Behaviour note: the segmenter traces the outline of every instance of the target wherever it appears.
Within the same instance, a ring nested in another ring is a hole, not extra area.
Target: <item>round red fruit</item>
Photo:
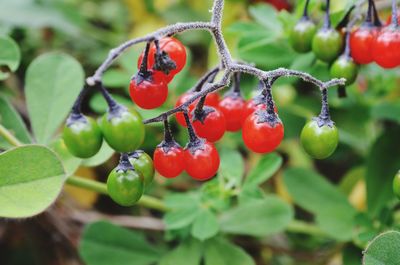
[[[144,78],[139,75],[134,77],[131,81],[130,86],[130,94],[132,101],[140,107],[144,109],[153,109],[158,107],[162,105],[166,101],[168,94],[168,87],[165,81],[164,82],[163,74],[159,72],[149,71]]]
[[[384,68],[394,68],[400,64],[400,29],[390,26],[386,26],[388,27],[383,28],[376,37],[373,44],[372,54],[375,62],[379,65]]]
[[[359,64],[367,64],[373,62],[372,49],[373,44],[375,39],[379,32],[379,29],[376,27],[366,26],[362,26],[357,29],[350,34],[350,47],[351,55],[355,62]]]
[[[240,96],[233,96],[229,95],[222,99],[219,104],[219,108],[224,115],[226,120],[226,130],[229,131],[234,132],[240,130],[242,126],[242,119],[245,108],[245,100]]]
[[[207,141],[201,140],[199,144],[198,142],[195,146],[190,146],[185,148],[184,155],[185,167],[186,171],[192,178],[197,180],[204,181],[209,179],[213,177],[217,172],[220,164],[220,160],[218,152],[213,144]]]
[[[247,118],[249,116],[255,112],[255,111],[260,110],[266,110],[266,104],[264,103],[256,102],[258,101],[254,99],[250,99],[252,100],[247,101],[244,108],[242,122],[244,122]]]
[[[206,139],[211,142],[216,142],[222,138],[225,132],[226,128],[226,123],[225,118],[222,112],[212,107],[204,106],[203,111],[200,115],[196,115],[193,113],[197,110],[192,111],[192,116],[195,117],[193,124],[196,133],[199,136]]]
[[[279,145],[283,139],[284,135],[284,128],[282,123],[278,118],[275,122],[266,121],[264,116],[269,115],[266,111],[257,111],[250,115],[243,124],[242,137],[246,146],[254,152],[259,153],[268,153],[274,151]]]
[[[184,169],[184,151],[180,146],[176,144],[177,145],[165,146],[161,145],[156,148],[153,157],[154,166],[157,172],[161,175],[167,178],[172,178],[176,177],[181,174]]]

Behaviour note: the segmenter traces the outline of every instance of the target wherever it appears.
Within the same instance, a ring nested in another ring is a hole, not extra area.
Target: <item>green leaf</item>
[[[2,153],[0,155],[0,217],[13,218],[23,218],[36,215],[42,212],[52,204],[59,194],[63,185],[65,174],[62,164],[53,151],[43,146],[31,145],[19,147]]]
[[[351,238],[354,224],[354,218],[356,214],[355,210],[350,204],[344,194],[339,191],[340,190],[330,183],[321,176],[310,170],[298,168],[290,168],[284,172],[284,182],[289,192],[296,204],[316,215],[317,222],[318,222],[321,229],[336,239],[341,240],[346,240]]]
[[[400,123],[400,101],[396,102],[384,102],[380,104],[374,105],[371,111],[371,113],[372,117],[376,119],[382,119],[394,121],[398,123]]]
[[[392,183],[394,177],[400,166],[400,154],[393,144],[398,142],[400,131],[400,127],[394,127],[386,130],[376,141],[372,147],[367,159],[366,179],[367,189],[367,197],[368,211],[374,217],[386,203],[393,198]]]
[[[119,87],[124,88],[129,87],[129,85],[132,74],[127,72],[123,70],[110,69],[104,73],[103,80],[103,84],[107,87],[114,87],[112,88]]]
[[[197,216],[194,221],[191,231],[192,236],[202,241],[203,241],[214,236],[218,233],[219,229],[219,226],[218,221],[215,215],[210,211],[206,209],[203,209]]]
[[[21,57],[21,53],[19,47],[16,42],[12,39],[6,36],[0,36],[0,67],[3,67],[6,66],[12,72],[16,71],[17,70],[20,63]],[[0,81],[5,79],[10,75],[6,72],[2,72],[4,71],[0,69]]]
[[[262,25],[267,29],[269,34],[273,34],[277,36],[281,34],[283,31],[282,26],[277,16],[277,12],[275,8],[271,5],[263,4],[258,4],[256,5],[250,6],[249,11],[251,15],[256,21],[257,22]]]
[[[196,240],[192,239],[184,242],[176,248],[168,253],[163,257],[159,263],[159,265],[200,265],[203,249],[202,244]]]
[[[221,216],[220,223],[221,230],[228,233],[255,236],[266,236],[280,232],[285,229],[293,218],[293,209],[286,202],[275,196],[267,196],[265,199],[252,202],[252,203],[241,205],[226,212]]]
[[[396,231],[389,231],[384,233],[383,233],[372,240],[364,252],[363,265],[398,265],[400,260],[400,233]]]
[[[88,159],[84,159],[82,162],[82,165],[88,167],[94,167],[102,164],[109,160],[112,155],[113,155],[115,151],[105,142],[107,141],[103,141],[101,148],[98,153],[94,156]]]
[[[205,252],[205,265],[255,265],[255,262],[253,260],[242,248],[238,247],[223,239],[215,239],[207,242]]]
[[[73,58],[68,55],[60,53],[48,53],[36,58],[30,65],[27,70],[25,82],[26,82],[25,90],[28,110],[31,120],[33,131],[39,143],[48,143],[54,133],[69,113],[72,106],[83,86],[84,82],[84,73],[80,64]]]
[[[19,114],[10,103],[6,98],[0,96],[0,123],[7,129],[19,140],[23,143],[31,143],[31,138],[25,124]],[[13,147],[1,137],[0,138],[0,147],[6,149]]]
[[[193,222],[201,210],[200,205],[200,199],[197,193],[188,193],[186,194],[170,194],[165,198],[166,206],[173,210],[167,212],[164,216],[164,222],[166,225],[167,229],[178,229],[183,228],[193,223]]]
[[[240,183],[244,173],[244,163],[243,159],[241,155],[238,151],[231,149],[224,148],[220,151],[220,155],[221,161],[218,173],[218,176],[226,180],[226,182],[230,183],[230,186],[238,186]]]
[[[276,173],[277,171],[282,165],[283,160],[282,159],[277,153],[272,153],[264,156],[259,160],[256,166],[252,168],[245,180],[244,186],[257,186],[266,181]]]
[[[82,161],[82,159],[76,157],[71,154],[68,150],[63,140],[59,139],[54,142],[50,144],[50,148],[57,154],[60,160],[61,160],[66,172],[66,177],[71,176],[79,167]]]
[[[160,253],[159,249],[152,246],[148,243],[143,235],[137,232],[128,230],[114,225],[110,223],[101,221],[88,225],[85,229],[82,236],[79,247],[79,253],[86,265],[120,265],[124,264],[147,265],[153,264],[159,259]]]

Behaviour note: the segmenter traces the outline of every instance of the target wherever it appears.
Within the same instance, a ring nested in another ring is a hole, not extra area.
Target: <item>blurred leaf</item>
[[[350,245],[345,246],[343,250],[342,251],[342,255],[343,265],[360,265],[360,261],[362,260],[361,250],[354,246],[349,244]]]
[[[120,88],[124,88],[129,87],[130,81],[132,74],[122,70],[113,69],[109,69],[111,70],[106,71],[103,77],[103,84],[107,87]]]
[[[373,106],[371,110],[371,114],[373,118],[377,119],[381,119],[394,121],[398,123],[400,123],[400,101],[396,102],[384,102]]]
[[[6,98],[0,96],[0,123],[7,129],[19,140],[23,143],[29,143],[32,141],[29,133],[24,122],[19,114],[10,103]],[[8,149],[12,146],[7,142],[0,136],[0,148]]]
[[[71,154],[68,150],[63,140],[64,139],[57,139],[57,140],[52,143],[51,143],[49,147],[56,153],[62,162],[63,165],[66,172],[66,176],[71,176],[79,167],[82,161],[82,159],[76,157]]]
[[[215,215],[210,211],[206,209],[203,209],[197,216],[194,221],[191,231],[192,236],[202,241],[203,241],[214,236],[218,233],[219,229],[219,226],[218,221]]]
[[[244,185],[242,188],[238,198],[239,200],[239,204],[242,205],[248,204],[259,201],[259,200],[264,198],[266,196],[263,190],[259,187],[258,186]]]
[[[367,187],[367,196],[368,212],[373,216],[377,215],[379,212],[388,201],[393,198],[392,183],[394,177],[400,166],[400,154],[394,144],[398,142],[400,131],[400,127],[396,127],[392,128],[388,128],[375,142],[371,149],[367,159],[366,179]]]
[[[101,148],[97,154],[91,158],[85,159],[82,161],[82,165],[88,167],[94,167],[102,164],[106,162],[113,155],[115,151],[105,142],[107,141],[103,141]]]
[[[247,254],[244,250],[239,247],[234,245],[227,241],[223,239],[213,239],[206,244],[204,261],[205,259],[205,265],[255,265],[255,263],[249,254]]]
[[[25,90],[27,101],[27,105],[33,129],[36,139],[40,143],[48,143],[56,130],[67,116],[74,102],[82,88],[84,83],[84,73],[80,64],[73,58],[68,55],[60,53],[48,53],[36,58],[29,66],[26,73],[25,83]]]
[[[108,110],[108,106],[105,100],[101,94],[102,93],[96,93],[91,97],[89,102],[90,108],[94,111],[99,114],[103,114]],[[131,100],[125,97],[121,96],[117,94],[112,94],[112,97],[119,103],[127,107],[129,107],[133,106],[133,104]]]
[[[191,239],[184,242],[161,258],[159,265],[199,265],[201,261],[202,253],[202,246],[200,242],[193,239]]]
[[[354,168],[353,168],[348,172],[346,174],[341,180],[340,184],[339,185],[340,190],[346,194],[350,194],[354,187],[358,182],[358,181],[363,180],[366,173],[365,168],[366,167],[356,167]]]
[[[344,194],[343,194],[333,185],[327,181],[321,176],[310,170],[298,168],[290,168],[284,172],[284,181],[287,188],[294,201],[300,206],[316,215],[317,221],[322,229],[331,236],[339,240],[347,240],[351,238],[354,224],[354,217],[356,213],[355,209],[350,204]]]
[[[400,245],[400,233],[396,231],[389,231],[381,234],[372,241],[371,241],[364,252],[363,265],[395,265],[399,264],[400,258],[400,251],[399,253]]]
[[[200,201],[198,195],[193,193],[188,193],[186,194],[171,194],[167,196],[165,200],[167,207],[171,208],[172,210],[166,213],[163,220],[166,225],[167,229],[179,229],[187,226],[193,223],[193,222],[200,212],[201,210],[200,205]]]
[[[20,63],[21,57],[21,53],[19,47],[16,42],[12,39],[6,36],[0,36],[0,67],[2,67],[6,66],[12,72],[16,71],[17,70]],[[2,80],[6,79],[9,75],[7,72],[3,72],[0,68],[0,80]]]
[[[221,216],[220,223],[221,230],[227,233],[236,234],[255,236],[265,236],[280,232],[286,228],[286,227],[293,218],[293,209],[286,202],[275,196],[268,196],[263,199],[247,204],[241,205],[226,212]]]
[[[229,183],[229,187],[235,186],[239,186],[244,173],[244,163],[243,159],[241,155],[238,151],[231,149],[225,148],[220,151],[220,157],[221,161],[218,173],[218,176],[226,180],[227,183]]]
[[[0,217],[13,218],[24,218],[36,215],[42,212],[54,202],[60,192],[64,182],[65,174],[63,166],[53,151],[43,146],[31,145],[19,147],[2,153],[0,155]]]
[[[282,32],[282,25],[278,19],[276,10],[272,5],[262,4],[256,4],[258,5],[254,5],[250,6],[249,10],[250,14],[255,20],[257,22],[262,25],[267,29],[269,34],[271,34],[275,36],[279,36]]]
[[[276,153],[272,153],[264,156],[259,160],[256,166],[252,168],[250,172],[248,174],[245,180],[244,186],[257,186],[266,181],[276,173],[278,169],[282,166],[282,158]]]
[[[79,253],[86,265],[112,265],[131,264],[133,261],[135,265],[148,265],[153,264],[158,260],[161,253],[159,249],[150,245],[142,234],[131,230],[124,229],[107,222],[102,221],[89,224],[85,229],[82,236],[79,247]]]
[[[272,39],[273,37],[268,34],[263,26],[256,23],[239,21],[240,22],[236,22],[229,26],[230,27],[226,30],[230,33],[233,33],[240,36],[245,35],[245,36],[259,34],[263,35],[265,38],[269,37]]]

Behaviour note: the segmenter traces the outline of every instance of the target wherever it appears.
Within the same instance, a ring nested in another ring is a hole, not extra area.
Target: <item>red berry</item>
[[[222,138],[225,132],[226,128],[226,123],[225,118],[222,112],[212,107],[204,106],[203,109],[203,114],[200,114],[198,118],[193,121],[193,126],[197,135],[208,140],[208,141],[213,142],[217,141]],[[192,115],[193,117],[197,117],[196,116],[193,110]]]
[[[242,126],[242,119],[244,111],[245,105],[245,100],[240,96],[233,95],[229,95],[220,101],[219,105],[219,109],[221,110],[225,117],[226,121],[226,130],[229,131],[234,132],[240,130]]]
[[[174,38],[170,37],[166,37],[159,41],[159,45],[160,49],[168,54],[170,58],[174,61],[176,65],[176,69],[170,71],[166,78],[167,82],[170,82],[176,74],[180,72],[184,67],[186,63],[186,50],[184,45],[178,40]],[[151,69],[153,68],[155,61],[156,48],[154,42],[150,47],[148,58],[148,68]],[[142,53],[138,60],[138,67],[139,69],[143,59],[144,53]]]
[[[375,39],[373,45],[372,54],[375,62],[379,65],[384,68],[394,68],[400,64],[400,30],[391,26],[387,26],[381,30]]]
[[[185,168],[187,173],[194,179],[202,181],[207,180],[213,177],[217,172],[220,164],[220,160],[218,152],[213,144],[207,141],[199,140],[200,141],[193,146],[186,147],[184,153]]]
[[[379,32],[379,29],[376,27],[366,26],[362,26],[350,34],[350,45],[351,55],[355,62],[359,64],[367,64],[373,62],[372,51],[372,47],[375,39]]]
[[[218,94],[214,92],[207,95],[204,106],[210,106],[216,108],[218,107],[219,98]],[[184,94],[183,94],[179,97],[175,105],[175,107],[177,107],[183,104],[189,99],[194,96],[197,92],[191,92],[191,91]],[[176,118],[178,123],[183,126],[187,127],[184,116],[181,112],[176,114]],[[191,113],[194,109],[199,101],[199,99],[196,100],[196,101],[189,105],[188,110],[189,115],[190,119],[192,118]]]
[[[153,157],[154,166],[157,171],[161,175],[167,178],[172,178],[176,177],[182,173],[184,169],[184,150],[176,143],[170,146],[161,144],[155,150]]]
[[[132,101],[136,103],[140,107],[144,109],[153,109],[158,107],[162,105],[166,101],[168,94],[168,87],[166,83],[163,78],[163,74],[158,72],[149,71],[149,72],[145,74],[145,77],[135,77],[131,80],[130,87],[130,94]],[[140,83],[137,83],[139,79]],[[148,77],[147,75],[149,73]]]
[[[249,116],[255,112],[257,110],[266,110],[266,104],[264,103],[258,103],[257,105],[257,100],[252,99],[248,101],[247,101],[245,105],[242,117],[242,122],[244,122],[247,118]]]
[[[266,111],[257,111],[250,115],[243,124],[242,137],[246,146],[254,152],[259,153],[268,153],[274,151],[278,147],[282,140],[284,136],[284,128],[282,123],[279,119],[273,126],[269,121],[265,121],[265,115],[268,115]]]

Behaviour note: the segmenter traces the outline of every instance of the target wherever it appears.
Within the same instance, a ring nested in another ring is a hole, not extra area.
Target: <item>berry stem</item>
[[[364,25],[370,26],[372,22],[372,16],[373,4],[373,0],[368,0],[368,4],[367,15],[364,23],[366,24]]]
[[[397,9],[397,5],[396,0],[392,0],[392,26],[396,28],[399,26],[398,19]]]
[[[213,82],[216,76],[220,70],[220,68],[218,67],[216,67],[214,68],[206,73],[207,74],[204,74],[196,84],[192,90],[196,92],[200,92],[206,83],[207,82]]]
[[[168,121],[168,117],[166,116],[165,115],[164,124],[164,139],[165,143],[169,143],[174,142],[174,140],[173,136],[171,132],[170,126]]]
[[[346,30],[345,37],[345,45],[344,56],[347,56],[345,57],[349,59],[351,58],[350,53],[351,52],[350,47],[350,30]]]
[[[186,109],[183,113],[187,126],[189,137],[189,144],[193,144],[198,142],[199,140],[199,139],[195,132],[189,117],[187,110]]]
[[[112,97],[111,95],[107,90],[102,84],[103,83],[98,82],[98,86],[103,96],[107,103],[109,108],[109,112],[111,113],[115,113],[119,111],[120,110],[122,106],[115,101]]]
[[[275,115],[275,105],[272,94],[272,86],[275,80],[264,80],[264,87],[262,93],[265,96],[266,100],[266,106],[268,114],[273,115]]]
[[[201,115],[201,114],[203,111],[203,109],[206,98],[207,95],[206,95],[202,97],[201,97],[197,105],[196,106],[195,111],[195,115]]]
[[[379,27],[383,26],[382,25],[382,23],[379,17],[378,11],[375,4],[374,0],[371,0],[373,13],[374,17],[374,26]]]
[[[10,145],[17,147],[17,146],[21,146],[22,144],[10,131],[1,124],[0,125],[0,138],[2,138],[7,141]]]
[[[151,42],[147,42],[146,45],[144,52],[144,57],[143,55],[142,63],[141,63],[139,72],[143,75],[146,75],[144,74],[148,73],[148,59],[150,47]]]
[[[303,12],[303,14],[302,18],[305,19],[309,19],[308,10],[310,0],[306,0]]]
[[[233,82],[232,91],[235,95],[240,96],[241,96],[241,91],[240,87],[241,79],[241,74],[242,73],[238,72],[233,75]]]
[[[74,103],[72,108],[71,111],[71,116],[74,115],[80,116],[82,115],[81,111],[81,107],[83,99],[85,96],[87,92],[87,88],[85,86],[81,91]]]
[[[117,171],[121,171],[126,172],[130,170],[134,170],[134,168],[132,164],[131,164],[129,160],[129,156],[128,153],[121,153],[120,158],[120,159],[119,163],[117,167]]]
[[[326,0],[326,11],[325,15],[323,28],[325,29],[329,29],[331,28],[330,11],[330,0]]]
[[[330,111],[329,112],[328,96],[328,92],[326,88],[324,88],[321,90],[322,100],[322,105],[321,112],[319,116],[320,119],[325,122],[331,122]]]

